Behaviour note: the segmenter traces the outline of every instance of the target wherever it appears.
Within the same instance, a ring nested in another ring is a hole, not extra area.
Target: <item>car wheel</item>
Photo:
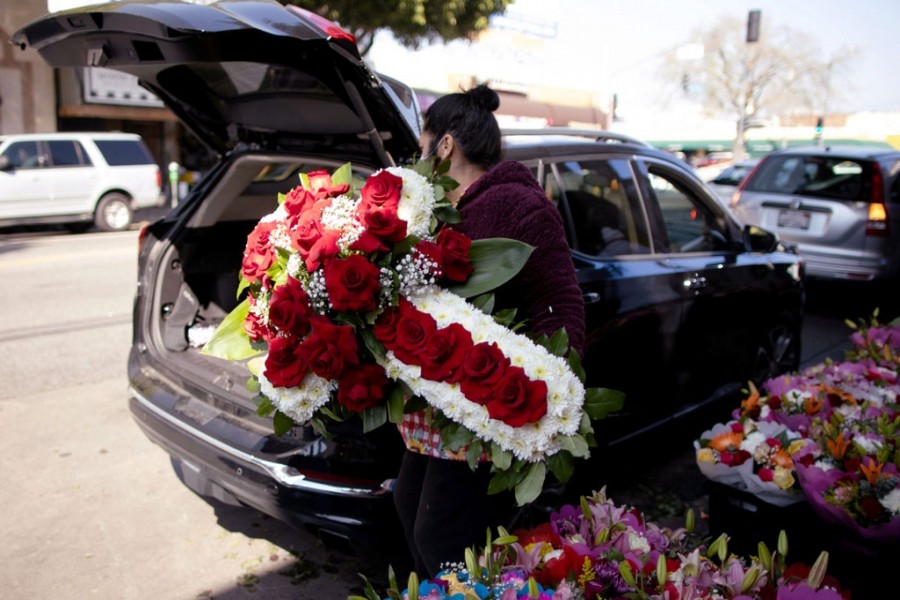
[[[759,343],[756,353],[753,379],[755,383],[760,384],[773,377],[799,369],[800,351],[800,331],[793,319],[785,317],[766,329]]]
[[[95,225],[99,230],[106,231],[119,231],[127,229],[130,225],[132,221],[132,211],[130,207],[128,198],[124,195],[119,193],[109,193],[102,198],[98,204],[95,213]]]

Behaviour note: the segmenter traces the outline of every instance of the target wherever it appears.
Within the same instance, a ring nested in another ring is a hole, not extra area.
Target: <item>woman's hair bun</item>
[[[500,99],[498,94],[486,84],[480,84],[464,93],[470,97],[474,103],[490,112],[496,111],[500,104]]]

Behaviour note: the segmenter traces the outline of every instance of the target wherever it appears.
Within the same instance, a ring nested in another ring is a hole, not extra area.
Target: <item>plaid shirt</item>
[[[467,445],[455,451],[445,450],[439,430],[431,426],[429,418],[424,410],[404,415],[398,427],[399,432],[408,450],[420,454],[441,459],[461,461],[466,461]],[[479,458],[479,462],[489,461],[489,454],[485,450]]]

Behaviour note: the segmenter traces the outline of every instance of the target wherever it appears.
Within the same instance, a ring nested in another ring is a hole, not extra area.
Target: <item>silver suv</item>
[[[886,147],[864,146],[805,146],[780,150],[767,155],[742,184],[732,201],[731,207],[739,220],[774,232],[784,241],[796,245],[798,252],[806,261],[807,275],[811,277],[865,281],[897,278],[900,258],[900,152]]]
[[[93,225],[104,231],[122,230],[130,226],[134,210],[158,205],[160,201],[161,177],[160,169],[141,137],[135,134],[106,132],[26,134],[0,136],[0,226],[23,224],[63,223],[79,229]]]

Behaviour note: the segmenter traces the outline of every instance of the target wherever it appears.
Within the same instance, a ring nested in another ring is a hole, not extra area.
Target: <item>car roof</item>
[[[132,133],[120,132],[110,132],[59,132],[37,133],[7,134],[0,135],[0,140],[14,139],[27,141],[30,140],[54,140],[78,138],[107,139],[141,139],[140,135]]]
[[[670,154],[657,149],[645,142],[624,134],[602,130],[577,129],[562,127],[547,127],[536,129],[506,129],[502,130],[504,147],[508,158],[523,160],[539,155],[547,157],[586,153],[596,153],[599,147],[605,152],[650,155],[670,160],[678,160]]]
[[[769,156],[783,155],[826,156],[838,155],[842,157],[874,160],[878,158],[895,155],[900,157],[900,151],[880,145],[847,145],[837,144],[833,145],[814,145],[794,146],[774,151]]]

